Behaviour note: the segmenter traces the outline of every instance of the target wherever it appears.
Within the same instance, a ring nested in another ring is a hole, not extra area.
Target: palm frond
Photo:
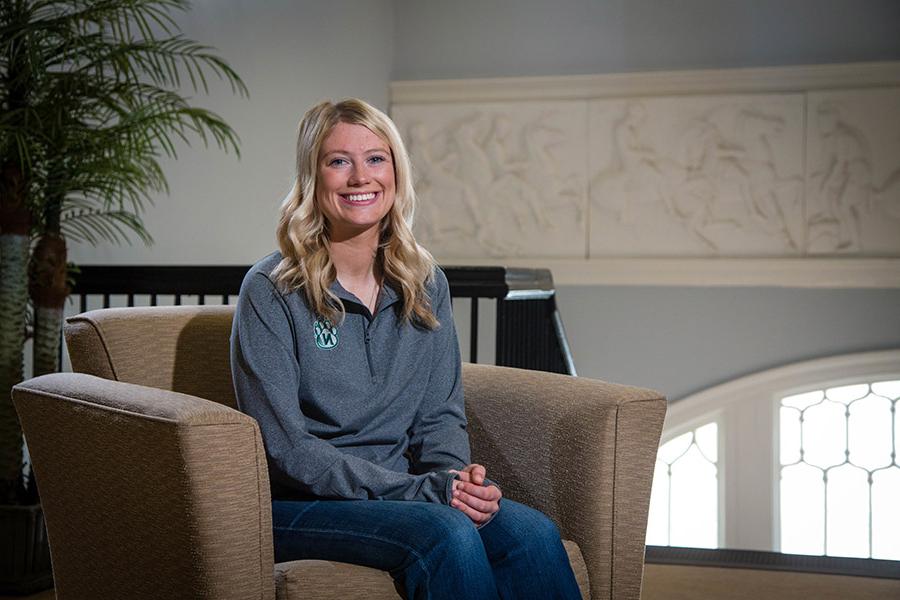
[[[146,229],[139,215],[126,210],[87,208],[70,208],[62,213],[61,222],[61,231],[67,238],[96,245],[101,241],[106,241],[116,244],[124,242],[130,243],[129,232],[135,234],[145,245],[151,245],[153,241],[152,237]]]

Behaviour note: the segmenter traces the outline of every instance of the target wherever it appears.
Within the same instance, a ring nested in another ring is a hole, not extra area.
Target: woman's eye
[[[376,155],[369,158],[370,162],[375,163],[380,163],[385,162],[386,158],[384,156]]]
[[[341,166],[347,163],[346,159],[340,158],[334,158],[327,164],[330,166]]]

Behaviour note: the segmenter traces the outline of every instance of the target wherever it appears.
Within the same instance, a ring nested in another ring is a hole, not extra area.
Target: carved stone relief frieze
[[[683,258],[792,259],[857,256],[870,262],[900,257],[900,62],[893,66],[869,65],[870,79],[860,78],[859,68],[774,68],[763,71],[705,72],[561,78],[544,78],[451,82],[407,82],[397,87],[401,100],[392,103],[392,115],[410,149],[420,201],[416,237],[440,259],[570,259],[574,261]],[[895,262],[885,267],[889,282],[900,282]]]
[[[416,189],[420,200],[415,229],[417,238],[437,256],[469,257],[586,257],[586,153],[587,143],[585,102],[564,102],[395,105],[391,113],[408,146],[413,164]]]
[[[660,256],[797,255],[804,246],[803,181],[803,95],[701,96],[597,100],[590,103],[590,252],[592,256]]]
[[[806,196],[808,237],[807,249],[810,254],[832,254],[895,255],[900,253],[900,88],[809,93],[808,101]]]

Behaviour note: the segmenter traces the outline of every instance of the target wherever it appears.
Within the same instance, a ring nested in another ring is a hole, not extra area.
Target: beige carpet
[[[792,572],[648,564],[645,569],[641,600],[877,600],[900,599],[900,580],[856,577]]]

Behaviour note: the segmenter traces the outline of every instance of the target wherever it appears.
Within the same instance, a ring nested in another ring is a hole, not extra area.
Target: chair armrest
[[[184,394],[72,373],[60,373],[29,380],[13,388],[13,397],[24,431],[41,493],[58,597],[123,598],[274,598],[271,508],[265,454],[255,420],[223,405]]]
[[[559,526],[562,537],[577,542],[585,558],[589,574],[592,598],[638,599],[640,594],[648,507],[656,454],[666,410],[666,399],[657,392],[584,378],[493,366],[465,364],[463,373],[473,459],[485,465],[489,477],[499,482],[506,496],[525,503],[549,515]]]

